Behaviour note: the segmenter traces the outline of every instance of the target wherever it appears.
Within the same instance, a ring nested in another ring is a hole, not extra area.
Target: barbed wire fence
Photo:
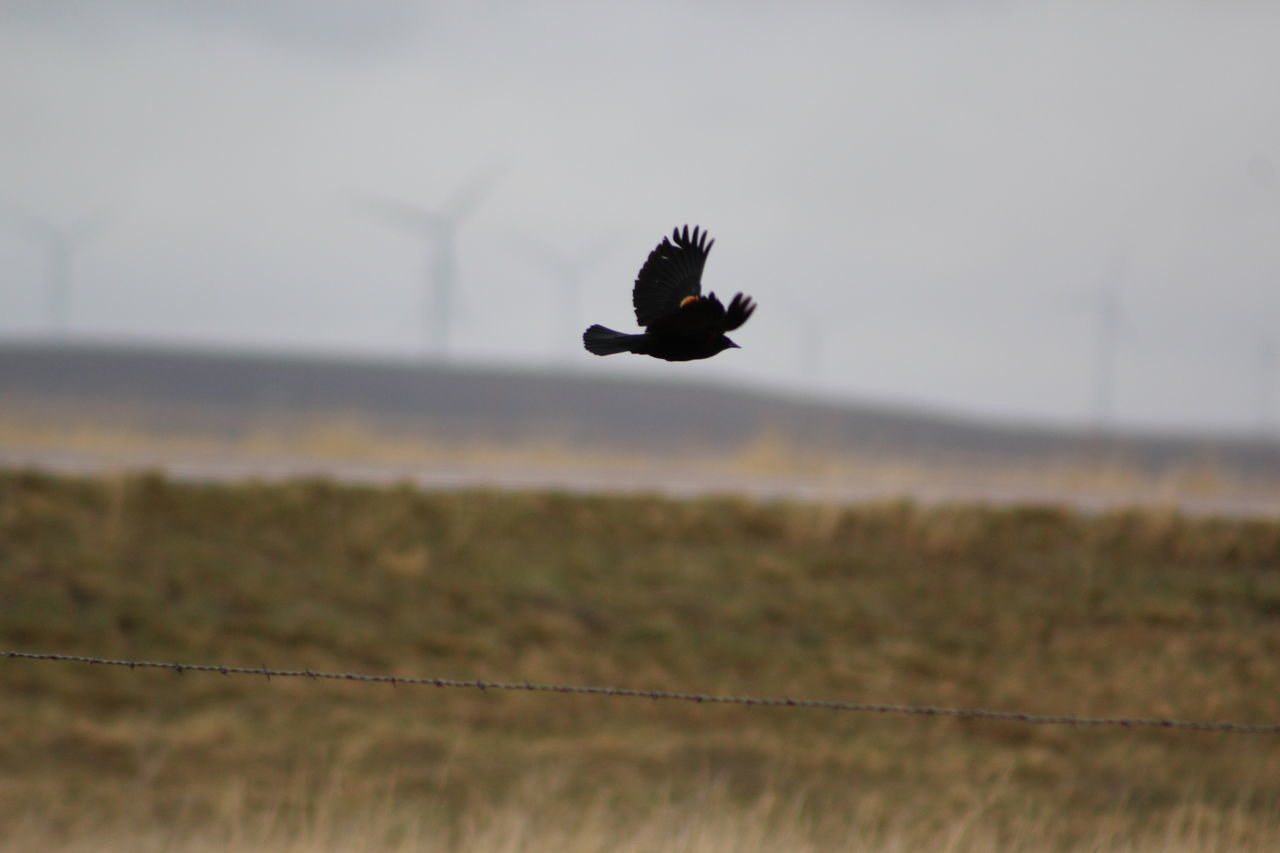
[[[789,698],[715,695],[711,694],[603,686],[540,684],[525,682],[498,682],[343,672],[279,669],[223,665],[112,659],[92,656],[0,650],[0,658],[44,662],[78,663],[131,669],[169,670],[179,675],[187,673],[211,673],[226,676],[255,676],[267,678],[299,678],[360,683],[503,691],[521,691],[567,695],[588,695],[718,705],[805,709],[967,719],[1041,725],[1158,729],[1236,734],[1280,734],[1280,724],[1253,724],[1161,718],[1091,717],[1064,714],[1049,715],[1010,711]]]

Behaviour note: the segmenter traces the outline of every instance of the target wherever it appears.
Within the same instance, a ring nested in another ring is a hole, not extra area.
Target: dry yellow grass
[[[345,787],[342,773],[334,773],[319,790],[304,784],[269,803],[252,803],[243,784],[231,784],[218,797],[215,817],[188,824],[181,820],[160,822],[141,815],[81,818],[65,807],[29,815],[0,838],[6,849],[72,853],[246,853],[269,850],[279,853],[628,853],[818,853],[822,851],[857,851],[861,853],[911,853],[924,850],[951,853],[1054,853],[1065,849],[1125,853],[1262,853],[1273,850],[1280,835],[1280,816],[1261,820],[1246,809],[1221,811],[1188,798],[1154,820],[1135,820],[1123,801],[1097,816],[1086,833],[1048,810],[1010,813],[1000,799],[1009,792],[1007,782],[976,797],[964,812],[944,817],[897,804],[872,794],[849,802],[842,810],[815,810],[802,794],[771,790],[746,803],[732,796],[724,783],[708,783],[694,799],[659,799],[639,809],[608,795],[586,797],[568,792],[552,767],[542,774],[524,779],[502,802],[477,799],[461,809],[399,795],[389,780],[378,795]]]
[[[0,472],[0,647],[130,658],[818,698],[985,707],[1032,712],[1280,721],[1280,521],[1192,519],[1156,510],[1082,516],[1051,507],[869,506],[479,492],[446,494],[309,481],[236,485],[177,484],[154,476],[71,478]],[[1274,737],[1108,730],[605,699],[146,672],[4,660],[0,675],[0,840],[13,849],[115,849],[734,850],[1280,850],[1280,746]]]

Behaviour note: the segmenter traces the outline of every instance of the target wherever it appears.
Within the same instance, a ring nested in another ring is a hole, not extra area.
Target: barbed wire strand
[[[180,674],[192,672],[286,678],[300,678],[355,682],[503,691],[520,691],[664,700],[705,704],[793,708],[985,720],[1041,725],[1061,725],[1082,727],[1153,728],[1239,734],[1280,734],[1280,724],[1254,724],[1157,718],[1120,718],[1033,714],[1024,712],[804,699],[714,695],[695,693],[600,686],[513,683],[356,673],[276,669],[222,665],[110,659],[78,655],[10,651],[0,652],[2,658],[41,661],[68,662],[138,669],[168,670]]]

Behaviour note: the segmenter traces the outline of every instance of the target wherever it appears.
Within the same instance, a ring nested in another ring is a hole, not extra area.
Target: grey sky
[[[459,359],[733,381],[1008,417],[1082,422],[1091,416],[1095,310],[1110,269],[1122,269],[1116,416],[1124,424],[1250,428],[1257,426],[1261,341],[1280,332],[1280,6],[1265,3],[971,2],[536,4],[310,0],[190,2],[0,0],[0,203],[63,223],[107,211],[109,223],[77,252],[73,327],[80,334],[408,356],[421,351],[426,244],[359,214],[347,200],[356,191],[434,206],[486,169],[502,176],[460,233]],[[673,224],[702,223],[717,237],[705,283],[725,296],[740,288],[757,297],[762,309],[736,337],[745,348],[694,365],[590,357],[564,338],[562,312],[629,329],[629,285],[649,249]],[[30,335],[42,330],[42,255],[33,239],[14,224],[0,227],[0,335]],[[581,307],[570,307],[529,244],[538,239],[569,253],[609,247],[586,277]]]

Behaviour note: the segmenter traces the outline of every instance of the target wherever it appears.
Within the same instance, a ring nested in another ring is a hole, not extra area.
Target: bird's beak
[[[731,341],[730,340],[729,344],[731,348],[742,348],[737,344]]]

